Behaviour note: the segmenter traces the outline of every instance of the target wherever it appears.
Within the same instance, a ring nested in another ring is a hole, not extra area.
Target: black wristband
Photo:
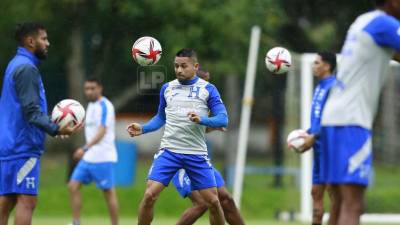
[[[82,146],[84,147],[81,147],[85,153],[86,152],[89,150],[89,147],[86,146]]]

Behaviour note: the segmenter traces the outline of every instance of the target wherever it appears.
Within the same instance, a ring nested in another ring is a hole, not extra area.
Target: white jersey
[[[86,110],[85,133],[86,143],[92,141],[95,136],[98,132],[99,127],[103,126],[106,127],[106,133],[102,139],[96,144],[88,149],[88,150],[84,155],[83,160],[93,163],[112,162],[117,162],[117,155],[115,143],[115,115],[114,108],[111,102],[107,98],[103,97],[98,100],[99,101],[89,103]]]
[[[218,115],[225,114],[227,120],[227,114],[226,109],[215,86],[202,79],[196,78],[183,84],[177,80],[167,83],[161,88],[160,95],[160,103],[158,113],[150,122],[143,126],[145,133],[159,128],[164,123],[153,123],[157,121],[165,121],[165,130],[160,145],[160,149],[167,149],[175,153],[205,155],[207,154],[207,147],[205,141],[205,132],[206,126],[192,122],[188,117],[188,112],[195,112],[201,117],[208,117],[210,110],[213,115]],[[220,120],[213,120],[216,122],[219,124]]]
[[[388,73],[389,63],[393,56],[395,51],[400,51],[400,25],[398,20],[380,10],[375,10],[359,16],[349,29],[347,35],[341,54],[341,58],[337,76],[338,82],[331,90],[322,115],[322,126],[342,126],[351,125],[360,126],[367,129],[371,129],[374,117],[377,109],[380,92]]]

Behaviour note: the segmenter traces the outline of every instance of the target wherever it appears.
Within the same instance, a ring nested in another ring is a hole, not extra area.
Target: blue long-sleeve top
[[[324,106],[327,100],[329,92],[331,88],[336,82],[336,78],[333,74],[329,76],[320,80],[314,91],[311,110],[311,119],[310,123],[311,125],[309,129],[306,131],[310,134],[315,134],[313,135],[319,134],[321,125],[321,118]]]
[[[59,125],[52,123],[47,113],[47,104],[44,87],[38,67],[39,63],[39,59],[34,54],[23,47],[19,47],[15,56],[9,63],[5,73],[2,92],[0,100],[0,160],[7,160],[24,157],[40,157],[44,150],[45,132],[53,136],[57,134],[59,129]]]

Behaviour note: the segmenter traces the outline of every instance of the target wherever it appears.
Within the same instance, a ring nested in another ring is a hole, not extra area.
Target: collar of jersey
[[[332,74],[320,80],[320,83],[328,83],[332,80],[335,79],[335,76]]]
[[[21,55],[26,57],[30,59],[36,66],[39,65],[40,61],[34,54],[26,49],[27,48],[22,47],[18,47],[17,50],[17,55]]]
[[[196,74],[193,79],[189,80],[179,81],[180,84],[185,85],[191,85],[195,83],[199,80],[199,78]]]

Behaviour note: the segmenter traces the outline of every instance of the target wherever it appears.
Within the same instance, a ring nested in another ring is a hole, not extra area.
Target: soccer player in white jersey
[[[369,179],[372,168],[372,124],[377,109],[380,92],[388,72],[390,59],[400,60],[400,55],[400,4],[400,0],[375,0],[378,9],[360,15],[350,27],[341,52],[342,56],[337,75],[338,83],[332,88],[324,109],[321,123],[322,127],[319,136],[324,150],[321,154],[322,160],[325,165],[321,172],[321,179],[326,183],[330,184],[334,193],[337,193],[340,199],[340,210],[337,225],[358,225],[363,210],[364,194],[369,183]],[[312,144],[315,136],[309,136],[306,141],[307,147]]]
[[[181,216],[176,224],[177,225],[188,225],[193,224],[206,212],[208,208],[206,203],[201,196],[198,191],[192,190],[191,185],[190,179],[184,169],[180,169],[175,175],[172,180],[172,182],[179,194],[184,198],[189,198],[192,203],[192,207],[188,208]],[[244,225],[244,221],[240,214],[239,210],[237,208],[233,199],[225,185],[225,182],[222,176],[217,169],[213,168],[215,177],[218,196],[220,203],[224,213],[225,218],[228,224],[233,225]],[[210,73],[202,68],[198,69],[197,76],[206,81],[209,81],[210,77]],[[207,127],[205,132],[208,133],[216,130],[225,131],[225,128],[218,128],[218,129]]]
[[[69,185],[68,183],[71,198],[71,202],[73,221],[73,225],[80,225],[80,214],[82,203],[80,191],[82,184],[88,184],[94,181],[99,189],[103,191],[107,203],[112,225],[118,225],[118,203],[114,183],[113,165],[117,160],[117,156],[116,147],[114,142],[115,138],[115,114],[113,105],[106,97],[102,96],[102,85],[97,78],[91,78],[85,81],[84,87],[85,95],[89,102],[86,112],[85,133],[86,144],[76,150],[74,154],[74,159],[81,159],[71,175]]]
[[[226,127],[228,123],[228,117],[226,109],[215,86],[204,80],[197,77],[198,64],[196,52],[192,49],[182,49],[176,55],[174,63],[176,79],[163,85],[160,92],[160,102],[157,114],[147,123],[143,125],[136,123],[130,124],[127,129],[131,136],[136,136],[157,130],[165,125],[165,129],[161,142],[159,152],[155,154],[153,163],[148,174],[147,187],[139,209],[138,221],[139,225],[148,225],[152,222],[154,205],[159,195],[170,182],[172,178],[178,170],[184,168],[190,179],[193,190],[198,190],[209,208],[211,224],[219,225],[225,222],[224,215],[218,197],[213,167],[209,161],[207,154],[207,147],[205,141],[205,133],[206,127]]]

